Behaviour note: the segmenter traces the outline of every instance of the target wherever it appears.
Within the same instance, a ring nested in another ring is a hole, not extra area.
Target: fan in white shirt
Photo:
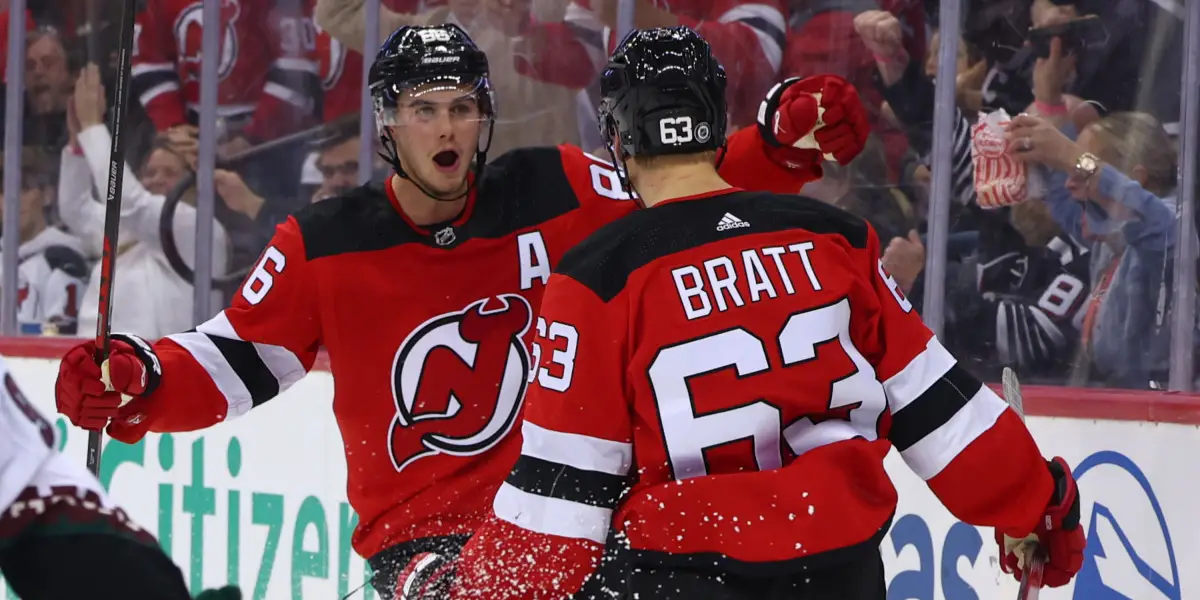
[[[168,143],[161,141],[155,145],[143,169],[141,181],[125,166],[122,187],[121,226],[113,296],[112,329],[153,339],[193,327],[193,286],[172,269],[165,256],[159,231],[159,223],[167,194],[189,169],[186,160],[174,152]],[[107,190],[111,136],[104,122],[104,93],[95,66],[89,65],[80,75],[68,113],[68,127],[73,141],[62,152],[58,197],[60,217],[70,230],[81,238],[86,249],[95,256],[99,255],[103,243],[104,203],[97,200],[95,190]],[[196,229],[196,209],[185,200],[177,206],[173,227],[180,254],[186,264],[193,267]],[[94,330],[98,314],[98,264],[80,306],[80,332],[86,334]],[[224,273],[228,252],[227,234],[219,222],[214,227],[212,262],[216,276]],[[214,293],[212,307],[221,305],[219,294]]]

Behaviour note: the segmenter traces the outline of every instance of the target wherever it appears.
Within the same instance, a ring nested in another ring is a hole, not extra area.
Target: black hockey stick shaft
[[[124,119],[127,113],[136,9],[136,0],[124,0],[118,31],[118,56],[114,100],[111,109],[111,138],[109,180],[107,189],[99,290],[98,315],[96,337],[96,360],[98,365],[104,365],[109,355],[109,335],[111,331],[112,295],[120,225],[122,193],[125,159],[125,134]],[[102,430],[89,431],[87,462],[87,468],[94,474],[99,475],[102,434]],[[98,62],[104,57],[92,57]]]

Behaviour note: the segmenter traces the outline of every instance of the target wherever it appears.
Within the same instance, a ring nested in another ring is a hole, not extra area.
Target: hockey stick
[[[1041,589],[1045,560],[1044,554],[1036,543],[1024,542],[1017,550],[1024,553],[1022,576],[1016,600],[1037,600]],[[1002,374],[1003,395],[1005,400],[1019,417],[1024,421],[1025,415],[1023,404],[1023,398],[1018,377],[1013,369],[1005,367]]]
[[[113,391],[108,375],[109,340],[113,282],[121,211],[122,189],[125,161],[125,153],[123,123],[127,108],[131,75],[131,62],[136,4],[136,0],[124,0],[119,25],[119,42],[115,92],[112,110],[109,180],[107,189],[99,290],[98,317],[95,342],[97,349],[95,359],[102,369],[103,380],[108,390]],[[102,430],[89,431],[87,461],[87,468],[95,475],[99,475]]]

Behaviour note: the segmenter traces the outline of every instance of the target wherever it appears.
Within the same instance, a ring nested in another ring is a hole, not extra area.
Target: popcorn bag
[[[1010,144],[1006,134],[1006,126],[1012,118],[1002,109],[982,116],[972,130],[971,149],[978,206],[987,209],[994,209],[1017,204],[1044,195],[1044,184],[1039,173],[1030,170],[1028,165],[1010,153]]]

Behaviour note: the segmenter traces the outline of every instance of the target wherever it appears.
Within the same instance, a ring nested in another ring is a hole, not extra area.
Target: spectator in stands
[[[59,229],[48,225],[46,217],[46,197],[53,197],[54,187],[46,175],[49,170],[44,153],[27,147],[22,156],[22,187],[19,218],[18,319],[21,332],[27,334],[60,334],[74,335],[76,331],[80,300],[87,274],[87,265],[80,240]],[[0,221],[3,217],[3,197],[0,193]]]
[[[48,28],[39,28],[29,34],[27,41],[25,84],[27,96],[27,109],[32,115],[65,114],[66,106],[70,97],[72,80],[68,66],[67,53],[62,39],[56,31]]]
[[[62,38],[55,29],[40,27],[28,34],[27,43],[25,76],[26,110],[24,137],[27,142],[43,146],[48,153],[56,153],[66,142],[66,132],[64,127],[66,106],[70,98],[73,80],[68,63],[68,56]]]
[[[863,43],[873,56],[879,89],[886,101],[890,112],[902,126],[910,146],[919,158],[921,173],[913,173],[914,181],[904,183],[921,183],[928,180],[932,149],[934,82],[930,70],[935,72],[937,47],[931,46],[928,57],[911,57],[903,43],[903,25],[897,17],[885,11],[865,11],[854,18],[854,26]],[[961,206],[973,201],[974,191],[970,147],[970,113],[963,110],[963,101],[978,89],[978,61],[960,41],[958,72],[965,75],[956,82],[956,95],[959,99],[954,122],[951,178],[954,196]]]
[[[1176,123],[1180,114],[1180,88],[1182,57],[1183,3],[1140,0],[1034,0],[1031,9],[1032,26],[1039,27],[1061,23],[1086,15],[1094,15],[1101,21],[1104,31],[1103,41],[1080,53],[1073,77],[1065,92],[1095,102],[1105,112],[1140,111],[1149,113],[1164,123]]]
[[[588,55],[575,40],[574,33],[562,27],[566,2],[551,3],[555,10],[534,20],[529,2],[452,0],[447,4],[418,14],[398,13],[382,7],[378,25],[381,40],[403,25],[460,24],[489,58],[490,77],[500,109],[492,135],[489,156],[496,157],[513,148],[581,142],[576,106],[579,90],[595,81],[595,56]],[[315,11],[318,26],[349,48],[362,52],[365,18],[362,0],[317,0]],[[559,60],[563,52],[572,48],[580,51],[568,61]],[[604,56],[602,47],[596,47],[601,60]],[[593,25],[590,30],[602,29],[602,25]]]
[[[114,295],[122,299],[112,309],[112,328],[153,339],[172,332],[189,329],[193,324],[193,287],[170,267],[164,256],[159,226],[166,193],[178,184],[187,170],[187,161],[172,151],[167,140],[158,144],[143,167],[141,181],[126,167],[122,187],[121,234],[117,257],[117,277],[114,283]],[[78,78],[67,121],[72,143],[63,150],[59,188],[59,211],[71,231],[83,239],[85,246],[98,255],[103,240],[104,205],[93,197],[93,187],[102,192],[107,189],[111,138],[102,118],[105,112],[104,93],[97,67],[89,64]],[[179,252],[186,263],[194,265],[196,211],[190,203],[180,202],[172,228]],[[94,332],[98,311],[98,271],[94,270],[81,310],[80,332]],[[212,263],[218,274],[224,274],[228,247],[226,232],[218,221],[214,226]],[[220,298],[214,295],[212,306],[220,306]]]
[[[359,155],[361,139],[357,132],[345,128],[320,142],[318,146],[315,167],[320,174],[320,184],[313,196],[312,201],[317,202],[344,193],[358,185]]]
[[[803,195],[818,199],[866,219],[876,230],[880,238],[884,240],[906,235],[917,224],[918,218],[914,201],[899,188],[888,184],[888,170],[883,146],[879,139],[871,135],[861,153],[849,164],[844,167],[831,162],[823,164],[823,174],[821,178],[805,185],[801,191]]]
[[[219,59],[218,111],[228,133],[222,141],[222,154],[238,153],[254,143],[272,139],[313,124],[318,86],[312,23],[305,14],[271,10],[271,2],[257,1],[222,2],[222,38],[226,47]],[[195,125],[198,119],[202,29],[199,3],[190,5],[169,0],[147,0],[145,11],[138,16],[141,33],[135,41],[131,93],[142,102],[159,131],[186,124]]]
[[[1015,118],[1009,131],[1014,156],[1048,171],[1048,192],[1045,201],[1056,222],[1069,234],[1090,244],[1091,290],[1083,300],[1081,325],[1082,351],[1074,383],[1101,382],[1111,386],[1145,388],[1150,381],[1166,378],[1169,346],[1170,264],[1176,238],[1174,198],[1177,158],[1165,130],[1153,117],[1143,113],[1115,113],[1086,127],[1074,142],[1047,119],[1026,115]]]
[[[254,146],[317,125],[321,88],[316,59],[316,34],[310,15],[300,2],[281,3],[269,0],[221,0],[222,54],[218,57],[218,156],[228,158]],[[201,4],[164,0],[147,0],[138,20],[142,33],[136,38],[132,69],[131,96],[138,98],[159,131],[198,125],[202,43]],[[298,190],[305,148],[302,139],[242,161],[237,168],[251,188],[272,204],[266,213],[277,217],[276,222],[300,205]]]

